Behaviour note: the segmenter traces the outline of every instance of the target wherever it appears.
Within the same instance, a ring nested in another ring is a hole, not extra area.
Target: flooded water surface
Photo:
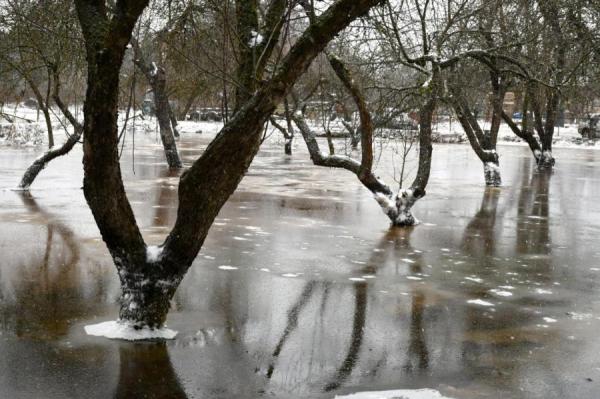
[[[581,150],[556,150],[557,169],[551,174],[537,172],[526,147],[501,147],[502,189],[485,189],[481,165],[466,145],[435,146],[433,170],[427,196],[414,207],[421,224],[413,229],[389,229],[387,220],[369,194],[349,172],[312,167],[304,150],[286,158],[280,146],[265,145],[241,185],[217,218],[202,250],[176,294],[167,325],[180,333],[174,341],[131,343],[86,336],[84,325],[117,318],[118,277],[82,194],[81,149],[52,163],[40,176],[29,195],[13,191],[23,170],[40,152],[23,149],[1,149],[0,156],[0,398],[327,398],[359,391],[432,388],[451,398],[599,398],[600,390],[600,152]],[[148,244],[160,244],[176,218],[178,176],[165,168],[159,144],[149,137],[136,144],[135,164],[127,147],[122,159],[127,192]],[[180,143],[181,153],[189,164],[209,141],[201,135],[187,135]]]

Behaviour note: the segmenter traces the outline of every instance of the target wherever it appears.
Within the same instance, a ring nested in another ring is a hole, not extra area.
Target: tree
[[[134,50],[134,62],[137,67],[145,76],[152,89],[156,117],[160,128],[160,135],[164,150],[167,162],[170,168],[179,169],[183,167],[177,148],[175,140],[175,126],[171,118],[172,112],[168,97],[166,83],[166,71],[162,66],[158,66],[155,62],[150,62],[145,56],[141,49],[137,39],[132,38],[131,43]]]
[[[84,193],[93,215],[118,271],[122,287],[120,319],[138,328],[158,328],[164,324],[169,308],[169,301],[201,247],[218,212],[238,185],[257,152],[260,144],[262,128],[279,103],[285,98],[294,83],[333,37],[355,19],[369,11],[380,0],[337,0],[313,21],[291,48],[271,76],[244,102],[203,153],[181,177],[179,185],[179,206],[175,225],[161,247],[148,248],[141,235],[123,186],[117,152],[117,117],[119,70],[135,24],[147,4],[147,0],[117,0],[114,8],[98,0],[76,0],[76,6],[85,41],[88,76],[88,83],[84,112]],[[261,32],[270,40],[278,40],[271,32]],[[278,1],[271,3],[268,13]]]

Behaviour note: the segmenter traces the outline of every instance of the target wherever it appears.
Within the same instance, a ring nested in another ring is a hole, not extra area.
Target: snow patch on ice
[[[163,339],[170,340],[175,338],[178,332],[165,327],[158,329],[145,328],[137,329],[130,323],[122,321],[108,321],[100,323],[85,326],[84,329],[88,335],[104,337],[111,339],[116,339],[133,341],[138,340],[150,340]]]
[[[489,307],[494,306],[494,304],[490,302],[479,299],[475,299],[473,300],[468,300],[467,303],[482,306]]]
[[[509,297],[513,295],[511,292],[502,290],[495,289],[491,289],[489,292],[495,295],[503,297]]]
[[[236,270],[239,268],[237,267],[226,265],[221,265],[217,267],[219,268],[217,269],[224,270]]]
[[[430,389],[418,389],[412,390],[397,390],[381,391],[359,392],[347,395],[336,395],[334,399],[452,399],[442,395],[439,391]]]

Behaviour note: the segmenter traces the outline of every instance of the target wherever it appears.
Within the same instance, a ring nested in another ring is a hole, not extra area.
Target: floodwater
[[[265,145],[244,181],[219,215],[202,250],[176,294],[167,325],[180,333],[175,340],[164,343],[128,343],[87,336],[83,326],[117,318],[118,278],[82,195],[81,149],[52,163],[39,177],[29,196],[13,191],[24,168],[39,154],[39,150],[2,148],[0,156],[0,398],[328,398],[358,391],[431,388],[455,399],[484,398],[599,398],[600,392],[600,294],[600,151],[558,149],[555,173],[537,174],[526,147],[501,147],[502,189],[484,188],[482,167],[466,145],[438,145],[434,150],[435,159],[427,197],[418,203],[414,212],[423,223],[412,229],[388,229],[388,222],[366,190],[346,171],[313,167],[301,147],[291,159],[284,156],[281,146]],[[175,220],[177,176],[166,171],[155,135],[136,137],[135,163],[127,146],[122,161],[128,195],[148,243],[159,244]],[[203,135],[187,134],[179,144],[186,162],[192,162],[209,140]],[[378,166],[384,170],[389,159],[384,157]]]

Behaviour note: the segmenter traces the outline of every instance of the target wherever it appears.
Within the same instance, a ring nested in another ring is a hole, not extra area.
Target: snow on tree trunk
[[[551,150],[543,150],[538,160],[538,167],[541,169],[552,169],[555,163],[555,159],[554,158]]]
[[[146,262],[140,267],[130,267],[130,265],[118,264],[125,262],[120,258],[115,259],[121,283],[122,291],[120,302],[119,320],[125,321],[136,329],[147,328],[153,329],[161,327],[165,322],[170,306],[170,301],[183,277],[169,270],[161,247],[148,246],[146,252]]]
[[[484,172],[485,182],[487,186],[497,187],[501,186],[501,178],[500,169],[498,163],[492,162],[486,162],[483,164],[484,168]]]
[[[391,221],[393,226],[405,227],[406,226],[413,226],[419,223],[412,213],[412,208],[416,202],[421,196],[416,195],[415,190],[410,188],[400,192],[394,199],[390,196],[380,193],[375,193],[375,198],[385,213]]]

